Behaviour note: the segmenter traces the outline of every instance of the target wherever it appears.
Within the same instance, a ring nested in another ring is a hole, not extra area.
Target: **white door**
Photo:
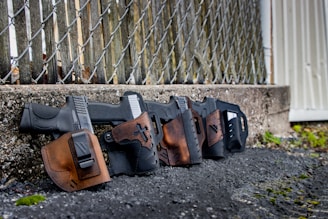
[[[290,121],[311,121],[328,120],[328,82],[327,59],[327,24],[328,10],[326,10],[328,4],[327,0],[271,0],[272,12],[272,43],[273,83],[280,85],[290,85],[291,93],[291,108],[289,117]]]

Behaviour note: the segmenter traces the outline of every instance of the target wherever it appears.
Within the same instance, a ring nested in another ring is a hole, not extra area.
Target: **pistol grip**
[[[50,133],[57,130],[57,120],[56,118],[61,110],[58,108],[48,106],[34,103],[27,103],[29,104],[25,104],[20,124],[20,131],[23,132],[49,133]]]

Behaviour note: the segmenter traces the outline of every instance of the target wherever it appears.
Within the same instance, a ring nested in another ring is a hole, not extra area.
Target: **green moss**
[[[320,156],[320,154],[318,153],[311,153],[310,156],[312,158],[319,158]]]
[[[287,197],[287,192],[282,191],[281,190],[279,194],[283,196],[283,197]]]
[[[294,204],[300,205],[304,205],[303,204],[302,200],[298,199],[295,199],[294,202]]]
[[[281,143],[281,139],[273,135],[271,132],[267,131],[264,134],[263,139],[265,143],[273,143],[277,145],[280,145]]]
[[[17,200],[15,204],[17,205],[15,206],[25,205],[29,206],[38,204],[40,202],[44,201],[46,198],[44,196],[40,195],[33,195],[29,196],[23,197]]]
[[[326,145],[328,142],[327,141],[327,137],[325,136],[326,135],[320,136],[320,132],[319,134],[319,138],[317,140],[317,145],[322,148],[324,148],[328,146]]]
[[[269,198],[271,199],[269,200],[271,204],[275,205],[276,203],[276,198],[272,197],[273,198]]]
[[[307,139],[312,147],[317,147],[317,137],[314,133],[310,132],[308,132],[307,135]]]
[[[310,177],[306,174],[302,174],[297,178],[302,179],[306,179]]]
[[[307,204],[308,203],[314,206],[315,206],[320,204],[320,202],[315,200],[307,200]]]
[[[327,131],[325,131],[321,130],[316,127],[310,127],[312,126],[307,127],[303,127],[300,125],[295,125],[292,127],[299,137],[299,142],[296,141],[292,143],[298,147],[302,147],[306,149],[310,147],[316,149],[327,149],[328,147],[328,135]]]
[[[254,197],[258,199],[265,198],[265,195],[259,194],[254,194]]]
[[[300,133],[301,133],[302,129],[302,126],[300,125],[295,125],[292,127],[295,132]]]
[[[268,188],[265,190],[269,193],[267,194],[273,193],[274,190],[272,188]]]
[[[311,130],[306,130],[302,135],[305,141],[309,142],[310,146],[315,148],[318,147],[326,147],[327,138],[326,137],[324,132],[315,133],[310,131]]]
[[[292,191],[292,188],[290,187],[286,187],[282,189],[287,192],[288,192],[288,193]]]

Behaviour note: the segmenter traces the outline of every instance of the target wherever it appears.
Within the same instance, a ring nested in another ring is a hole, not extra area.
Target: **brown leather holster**
[[[160,143],[158,150],[159,159],[165,164],[171,166],[179,166],[197,164],[201,163],[202,157],[201,150],[201,146],[204,140],[204,133],[202,129],[200,133],[195,126],[195,119],[196,113],[195,115],[190,109],[179,115],[174,119],[167,123],[162,126],[163,132],[163,139]],[[200,128],[203,128],[200,117],[197,122],[200,122]]]
[[[205,123],[206,125],[206,140],[202,147],[203,158],[218,159],[224,158],[226,155],[224,136],[223,133],[221,119],[221,113],[219,109],[217,109],[211,113],[207,115]]]
[[[110,181],[110,176],[98,141],[97,137],[88,130],[84,129],[76,132],[70,132],[63,135],[45,146],[41,148],[42,157],[47,173],[57,186],[66,191],[69,192],[80,190],[106,182]]]
[[[146,111],[136,118],[136,119],[125,122],[113,128],[112,131],[113,140],[118,143],[119,143],[125,140],[130,142],[131,141],[136,140],[140,142],[142,146],[151,149],[153,145],[152,135],[151,130],[152,129],[151,122]]]
[[[210,147],[214,145],[216,143],[222,140],[223,138],[222,128],[221,123],[220,116],[220,112],[218,109],[210,113],[206,118],[206,123],[207,143],[208,147]]]

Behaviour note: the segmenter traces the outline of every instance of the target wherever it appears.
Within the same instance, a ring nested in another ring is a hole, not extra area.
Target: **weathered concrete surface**
[[[193,100],[201,101],[205,96],[218,98],[225,101],[237,104],[246,115],[248,119],[249,133],[248,145],[253,144],[257,136],[267,130],[279,135],[284,135],[289,132],[289,128],[288,116],[290,101],[290,94],[289,87],[285,86],[279,86],[213,85],[166,85],[144,86],[118,85],[25,85],[16,86],[6,85],[0,87],[1,96],[0,99],[0,130],[1,132],[0,165],[2,169],[0,172],[0,179],[13,177],[23,180],[30,180],[37,179],[45,175],[40,154],[40,148],[45,144],[51,140],[49,136],[33,136],[18,132],[22,109],[25,103],[32,102],[60,107],[64,104],[66,95],[86,95],[90,101],[96,101],[114,103],[119,103],[119,98],[125,91],[130,90],[140,92],[145,99],[161,102],[165,102],[169,100],[169,96],[176,95],[188,96]]]

